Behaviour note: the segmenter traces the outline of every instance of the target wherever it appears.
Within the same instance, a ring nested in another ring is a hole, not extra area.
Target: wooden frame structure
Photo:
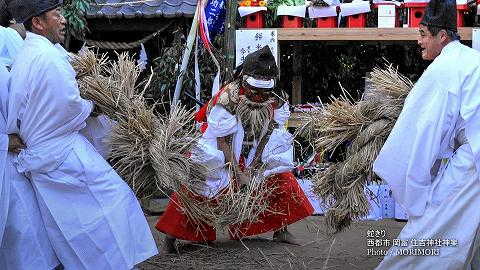
[[[397,41],[416,41],[418,37],[418,28],[278,28],[277,31],[279,41],[376,41],[380,42]],[[472,40],[472,27],[463,27],[458,29],[462,40]]]

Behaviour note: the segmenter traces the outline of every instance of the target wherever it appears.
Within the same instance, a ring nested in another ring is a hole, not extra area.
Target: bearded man
[[[267,213],[261,216],[258,222],[231,226],[230,231],[232,239],[239,239],[245,237],[274,231],[273,240],[294,244],[299,244],[287,230],[287,226],[313,214],[313,208],[291,172],[293,168],[293,137],[286,129],[285,125],[290,113],[286,95],[276,94],[274,90],[278,71],[277,65],[269,47],[265,47],[247,56],[240,71],[232,82],[228,84],[199,111],[195,120],[206,123],[202,126],[203,136],[199,143],[205,151],[202,157],[204,163],[216,161],[218,170],[213,170],[207,178],[206,186],[197,193],[209,198],[221,193],[234,178],[241,186],[249,182],[261,166],[265,168],[263,175],[268,184],[277,187],[276,192],[268,198],[269,204],[274,213]],[[198,228],[181,210],[181,205],[174,194],[168,206],[156,226],[159,231],[166,234],[163,253],[175,252],[175,240],[180,239],[198,242],[210,242],[216,239],[214,228],[204,225],[199,233]]]

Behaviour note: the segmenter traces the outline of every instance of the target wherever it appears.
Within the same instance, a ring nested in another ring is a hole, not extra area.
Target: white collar
[[[54,44],[49,40],[45,37],[41,35],[36,34],[32,32],[28,32],[27,30],[26,39],[24,40],[28,41],[29,40],[36,41],[40,41],[51,46],[54,46]]]
[[[450,42],[442,49],[441,54],[446,53],[454,49],[454,48],[460,44],[460,41],[456,40],[454,40]]]

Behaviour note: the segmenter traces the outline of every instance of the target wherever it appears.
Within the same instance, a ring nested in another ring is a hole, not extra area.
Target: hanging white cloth
[[[68,269],[131,269],[137,264],[156,254],[157,249],[150,230],[139,204],[131,190],[79,131],[85,127],[85,121],[92,111],[92,103],[80,97],[74,71],[68,61],[68,56],[55,47],[47,38],[28,32],[23,49],[19,54],[12,68],[12,76],[19,78],[11,82],[9,99],[8,132],[19,134],[27,148],[21,152],[15,162],[18,170],[27,174],[31,180],[36,192],[38,201],[50,240],[62,264]]]
[[[145,70],[148,63],[148,58],[146,50],[143,43],[142,42],[139,57],[138,61],[137,59],[137,64],[139,67],[141,71]]]
[[[199,66],[198,49],[199,37],[197,37],[195,42],[194,61],[194,67],[195,87],[195,98],[199,101],[201,101],[201,83]],[[196,111],[199,111],[201,107],[201,105],[200,104],[196,104]]]
[[[480,202],[479,162],[480,152],[480,80],[480,53],[463,45],[457,41],[453,41],[443,48],[442,52],[427,69],[413,88],[406,101],[403,110],[392,131],[374,164],[374,172],[388,183],[392,190],[395,200],[403,206],[409,216],[409,221],[400,234],[399,239],[453,239],[458,241],[456,248],[442,247],[439,256],[387,256],[377,269],[430,269],[432,265],[438,265],[442,269],[467,269],[472,262],[473,254],[477,252],[477,233],[480,223],[480,213],[477,206]],[[438,160],[444,160],[438,173],[431,169]],[[391,252],[397,252],[398,248],[392,248]],[[459,145],[456,141],[462,141]]]
[[[29,180],[17,172],[13,164],[14,154],[8,152],[8,137],[6,129],[9,74],[6,68],[6,63],[13,63],[12,57],[17,50],[15,46],[21,47],[22,44],[10,44],[11,39],[0,39],[0,48],[11,48],[7,50],[0,49],[0,89],[0,270],[49,270],[55,268],[59,263],[48,238],[33,189]],[[12,29],[0,28],[0,36],[4,36],[5,31]],[[14,31],[14,35],[20,36]]]

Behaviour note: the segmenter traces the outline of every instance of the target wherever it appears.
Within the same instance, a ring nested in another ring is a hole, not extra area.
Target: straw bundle
[[[337,232],[349,226],[352,221],[368,215],[370,208],[369,200],[365,194],[365,188],[368,182],[381,182],[372,172],[372,165],[394,125],[402,109],[404,101],[413,85],[409,79],[403,76],[391,65],[387,64],[384,68],[375,68],[367,79],[374,87],[367,91],[363,99],[357,102],[352,102],[345,93],[341,98],[332,98],[332,102],[316,112],[306,113],[303,117],[306,122],[301,133],[314,142],[315,150],[324,157],[329,153],[338,152],[340,145],[347,147],[340,154],[340,161],[332,165],[324,171],[318,173],[313,176],[314,186],[314,191],[324,202],[329,209],[326,214],[328,225]]]
[[[89,50],[80,55],[74,56],[73,61],[74,68],[78,68],[77,74],[77,79],[82,97],[93,101],[100,111],[114,120],[118,120],[124,116],[122,109],[129,108],[130,100],[136,98],[137,85],[136,84],[140,71],[138,67],[134,64],[134,60],[125,53],[118,55],[118,61],[107,62],[105,55],[95,56],[96,54]]]
[[[258,174],[252,177],[251,181],[246,185],[240,188],[234,180],[227,186],[223,191],[212,198],[199,197],[192,196],[191,192],[177,192],[178,198],[182,206],[184,212],[194,223],[198,225],[198,231],[200,234],[207,224],[216,230],[229,229],[229,225],[252,223],[257,222],[260,215],[271,212],[268,199],[271,194],[274,194],[277,186],[268,184],[268,180],[262,176],[263,169],[260,169]]]
[[[160,186],[176,191],[183,189],[194,191],[204,182],[208,170],[188,157],[200,137],[200,133],[196,131],[193,121],[193,112],[181,106],[173,106],[168,117],[161,117],[159,122],[156,128],[153,132],[154,138],[151,143],[149,150],[153,166],[156,172]]]
[[[71,62],[73,67],[77,74],[77,79],[81,79],[86,75],[90,75],[95,73],[100,72],[104,69],[108,62],[106,54],[99,55],[92,51],[87,49],[88,50],[83,50],[78,54],[71,54]]]
[[[168,115],[158,115],[154,113],[155,106],[151,107],[147,105],[137,84],[139,70],[132,59],[125,54],[120,54],[117,62],[107,62],[105,56],[97,56],[89,49],[81,55],[74,56],[72,64],[79,75],[77,79],[82,97],[93,101],[100,111],[116,121],[109,142],[112,149],[110,156],[114,168],[130,186],[139,198],[145,198],[166,189],[175,191],[185,214],[198,226],[199,233],[206,224],[220,230],[230,225],[256,221],[260,215],[269,211],[269,207],[267,197],[275,191],[275,186],[268,185],[261,168],[248,184],[240,189],[234,180],[221,194],[209,199],[198,195],[197,191],[203,189],[208,171],[204,166],[197,163],[188,156],[195,150],[200,134],[193,124],[193,112],[182,106],[174,106]]]
[[[192,112],[180,106],[176,107],[170,114],[157,116],[154,112],[156,106],[148,106],[137,83],[140,71],[133,59],[126,54],[120,54],[117,61],[107,62],[104,55],[98,56],[89,49],[80,54],[73,57],[72,64],[82,76],[77,78],[82,97],[93,101],[100,111],[116,122],[109,140],[112,150],[110,156],[114,168],[130,186],[139,198],[146,198],[157,192],[160,187],[170,188],[185,185],[190,178],[185,175],[195,175],[202,176],[206,173],[200,173],[201,168],[189,166],[179,166],[182,162],[187,165],[190,161],[188,154],[199,136],[191,124],[193,120]],[[163,152],[154,151],[158,145],[164,147]],[[165,172],[175,172],[175,174],[165,178]]]
[[[110,139],[111,151],[110,157],[114,168],[130,186],[136,194],[138,198],[144,198],[156,193],[157,189],[156,178],[156,174],[152,164],[149,150],[151,143],[154,139],[154,131],[158,125],[158,120],[152,111],[153,108],[148,109],[139,97],[134,99],[129,107],[123,110],[123,117],[117,117],[117,124],[113,127]]]

